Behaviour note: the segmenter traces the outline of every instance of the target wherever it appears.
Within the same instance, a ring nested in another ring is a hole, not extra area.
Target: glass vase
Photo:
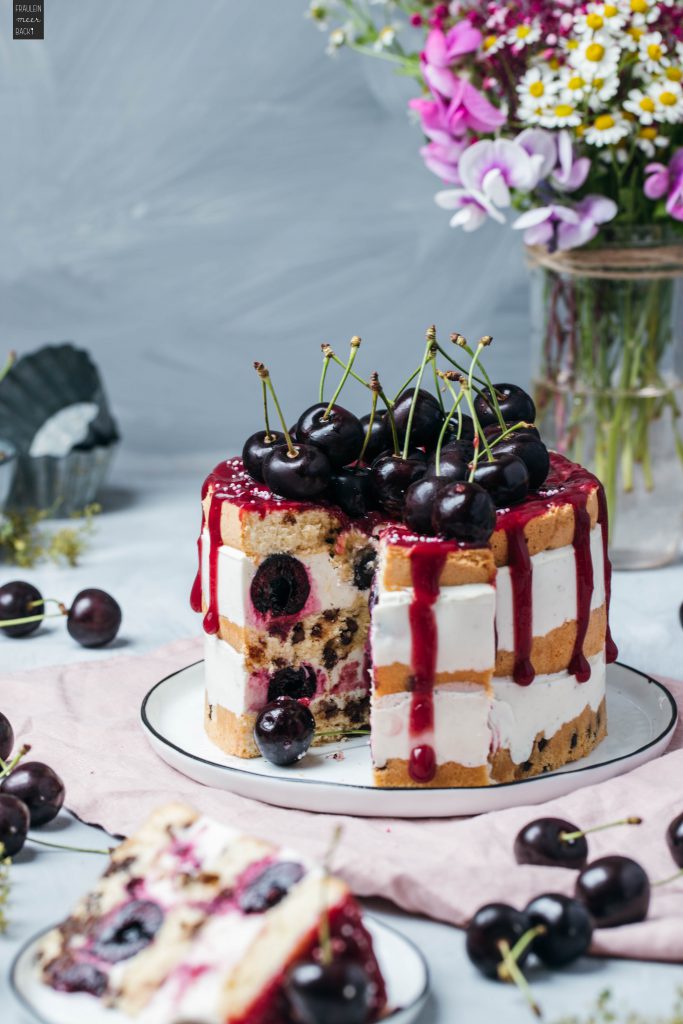
[[[601,258],[596,264],[595,251],[585,273],[581,273],[581,259],[571,259],[571,271],[564,270],[562,256],[532,270],[533,383],[540,427],[548,446],[591,469],[604,483],[610,515],[610,555],[616,569],[643,569],[664,565],[678,557],[683,531],[683,284],[678,257],[666,263],[680,237],[670,238],[659,228],[631,229],[626,235],[615,232],[599,251]],[[610,254],[627,249],[630,261],[639,251],[643,258],[623,276],[623,270],[610,270]]]

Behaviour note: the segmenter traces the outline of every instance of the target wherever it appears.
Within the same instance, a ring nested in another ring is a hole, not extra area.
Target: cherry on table
[[[420,389],[416,400],[410,435],[410,444],[414,446],[423,446],[429,449],[436,444],[444,421],[444,415],[437,398],[426,390]],[[407,388],[397,399],[393,407],[393,414],[399,439],[404,442],[415,388]]]
[[[282,766],[289,766],[301,760],[308,750],[313,739],[315,728],[315,720],[309,708],[295,699],[283,696],[265,705],[258,714],[254,727],[254,736],[255,742],[262,756],[271,763]]]
[[[30,812],[24,803],[16,797],[9,794],[0,793],[0,842],[3,857],[14,857],[23,848],[30,825]]]
[[[324,451],[333,469],[339,469],[353,462],[358,458],[364,439],[364,431],[360,420],[352,413],[341,406],[335,404],[330,409],[327,403],[316,403],[301,414],[296,426],[297,441],[313,444]]]
[[[667,844],[673,859],[678,867],[683,868],[683,812],[670,823],[667,832]]]
[[[263,474],[265,483],[276,494],[288,499],[304,501],[321,497],[328,486],[332,470],[329,460],[324,452],[316,445],[297,442],[293,449],[294,454],[290,455],[287,445],[276,446],[263,460]]]
[[[581,832],[574,823],[558,818],[548,817],[531,821],[520,830],[514,841],[514,853],[517,863],[570,868],[579,870],[586,865],[588,857],[588,845],[584,833],[568,840],[562,836]]]
[[[8,760],[14,745],[14,732],[11,724],[4,714],[0,711],[0,759],[4,761]]]
[[[242,452],[242,460],[245,468],[251,477],[258,482],[264,483],[263,470],[263,461],[276,445],[281,445],[285,443],[283,432],[273,431],[267,432],[263,430],[251,435],[245,443]]]
[[[506,508],[520,502],[526,497],[529,491],[529,473],[523,460],[516,455],[508,453],[496,455],[494,450],[494,461],[482,458],[475,469],[473,480],[489,492],[497,508]]]
[[[117,635],[121,624],[122,616],[120,607],[114,598],[106,592],[97,588],[86,588],[76,595],[67,614],[67,629],[72,638],[86,648],[95,648],[103,646],[113,641]]]
[[[529,477],[529,488],[534,491],[541,486],[547,477],[550,466],[550,459],[548,450],[542,441],[527,431],[516,432],[495,445],[492,449],[497,460],[503,454],[516,456],[523,461],[527,469]]]
[[[460,481],[446,485],[439,491],[434,505],[432,523],[434,532],[463,543],[485,544],[490,539],[496,524],[496,512],[491,496],[478,484],[465,481]]]
[[[0,622],[24,618],[30,618],[43,613],[44,608],[42,595],[36,587],[26,581],[13,580],[0,587]],[[19,623],[12,626],[0,627],[0,634],[13,638],[23,638],[33,633],[41,626],[41,619],[35,621]]]
[[[649,907],[651,889],[647,874],[639,863],[625,856],[611,855],[597,860],[587,865],[581,872],[576,882],[575,895],[587,908],[597,927],[612,927],[641,921],[646,918]]]
[[[399,519],[403,509],[405,494],[410,485],[425,475],[426,466],[423,454],[411,453],[407,458],[389,453],[378,456],[371,466],[371,478],[374,497],[382,509]]]
[[[495,391],[500,411],[504,420],[509,423],[526,422],[533,424],[536,418],[536,407],[531,397],[519,386],[507,383],[494,383],[493,387]],[[492,401],[490,391],[486,389],[476,395],[474,402],[475,409],[481,425],[485,427],[491,424],[498,423],[498,417]]]
[[[487,977],[496,980],[502,980],[501,971],[503,956],[499,944],[504,941],[511,949],[531,929],[532,925],[527,914],[503,903],[491,903],[480,908],[468,924],[466,930],[466,951],[469,959],[479,971]],[[531,944],[522,953],[517,962],[521,968],[531,952]]]
[[[421,534],[432,534],[432,519],[434,504],[439,493],[446,483],[447,477],[425,476],[410,485],[405,494],[403,513],[403,518],[406,524],[414,531]]]
[[[565,966],[586,953],[590,945],[593,931],[593,923],[589,912],[581,902],[563,894],[555,893],[545,893],[532,900],[524,910],[533,925],[543,925],[546,933],[537,936],[533,943],[533,950],[546,966],[553,967]]]
[[[372,504],[372,488],[369,469],[362,467],[351,469],[342,469],[333,473],[330,479],[328,495],[330,500],[349,516],[356,518],[366,515]]]
[[[329,964],[312,961],[304,961],[294,964],[288,973],[285,983],[285,990],[293,1017],[297,1024],[367,1024],[372,1010],[372,993],[370,979],[361,965],[353,961],[342,959],[334,959]]]
[[[55,818],[63,805],[65,794],[64,782],[49,766],[39,762],[20,762],[0,785],[0,792],[14,796],[26,805],[30,814],[30,825],[34,828],[46,824]]]
[[[379,455],[388,450],[391,446],[391,433],[386,418],[380,414],[375,414],[367,446],[364,455],[364,462],[369,466]],[[363,430],[364,438],[367,433],[370,420],[370,413],[361,416],[360,421]]]

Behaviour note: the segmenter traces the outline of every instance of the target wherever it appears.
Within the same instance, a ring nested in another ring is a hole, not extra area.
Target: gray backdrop
[[[316,396],[320,341],[330,341],[342,353],[353,332],[363,336],[360,366],[379,369],[394,388],[421,352],[424,328],[434,320],[444,336],[454,328],[472,336],[492,332],[498,342],[490,360],[499,378],[527,379],[527,287],[518,236],[493,226],[471,236],[453,232],[432,198],[440,183],[421,165],[421,132],[406,119],[405,99],[414,86],[394,76],[391,66],[344,52],[333,60],[324,54],[325,37],[304,18],[304,0],[46,0],[46,41],[11,41],[11,0],[0,0],[0,350],[68,338],[91,348],[99,360],[130,451],[194,451],[235,447],[260,421],[253,358],[269,361],[289,415]],[[363,403],[357,391],[347,404]]]

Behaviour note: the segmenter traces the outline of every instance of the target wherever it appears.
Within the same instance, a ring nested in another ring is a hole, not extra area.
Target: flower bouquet
[[[614,0],[610,2],[491,0],[486,3],[352,0],[310,4],[309,16],[328,32],[328,52],[335,53],[345,47],[382,58],[420,83],[423,92],[408,104],[426,139],[420,153],[427,167],[446,185],[434,197],[456,227],[472,232],[490,219],[522,232],[533,276],[534,382],[540,413],[557,449],[592,466],[604,481],[615,528],[611,546],[618,566],[658,564],[673,558],[679,545],[683,502],[683,447],[678,430],[681,377],[680,325],[683,264],[683,4],[678,0]],[[655,539],[643,536],[643,515],[656,515]]]

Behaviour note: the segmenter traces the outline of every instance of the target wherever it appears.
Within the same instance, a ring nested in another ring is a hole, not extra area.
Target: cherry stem
[[[542,1018],[543,1014],[535,998],[532,990],[528,982],[511,951],[509,944],[506,940],[500,940],[497,944],[502,958],[502,962],[498,969],[498,973],[501,980],[512,980],[519,989],[527,1002],[533,1014],[538,1018]],[[520,945],[518,941],[515,950]],[[531,928],[532,932],[537,930]]]
[[[439,385],[439,373],[436,360],[436,351],[432,360],[433,377],[436,394],[440,405],[441,411],[444,416],[446,415],[446,410],[441,389]]]
[[[262,394],[264,414],[265,430],[265,440],[267,444],[272,438],[269,421],[268,399],[266,382],[263,378],[261,381],[262,387]]]
[[[439,353],[454,367],[463,375],[467,375],[467,368],[463,366],[455,360],[452,357],[443,347],[436,343],[436,347]],[[481,394],[481,390],[487,388],[486,381],[476,378],[478,387],[474,389]]]
[[[667,885],[674,881],[679,877],[683,876],[683,868],[672,875],[660,880],[656,882],[651,883],[651,887],[658,887]]]
[[[331,940],[329,916],[326,895],[326,885],[328,876],[331,870],[331,863],[343,831],[342,826],[338,824],[334,828],[327,851],[323,860],[323,874],[321,888],[321,917],[319,929],[319,939],[321,950],[321,961],[327,967],[332,963],[333,955]]]
[[[404,460],[408,458],[411,431],[419,395],[420,386],[426,365],[429,360],[433,358],[436,351],[435,344],[436,330],[433,325],[427,332],[427,339],[424,354],[417,375],[417,379],[411,402],[406,428],[402,457]]]
[[[493,454],[489,445],[484,431],[477,416],[473,401],[470,401],[471,412],[475,428],[483,444],[490,462],[494,461]],[[474,369],[478,362],[480,355],[487,343],[482,340],[478,344],[476,351],[472,358],[468,375],[468,385],[470,396],[473,386],[473,375]]]
[[[297,456],[297,451],[294,446],[272,383],[268,369],[260,362],[255,362],[254,366],[263,383],[268,389],[275,405],[287,445],[289,458],[293,458]]]
[[[9,620],[4,620],[0,621],[0,628],[6,628],[18,625],[41,621],[48,618],[59,617],[68,613],[60,611],[56,613],[35,615]]]
[[[370,735],[370,729],[360,730],[346,730],[342,729],[340,730],[318,731],[315,734],[316,738],[327,737],[337,737],[342,738],[348,736],[365,736]]]
[[[437,443],[435,454],[435,467],[436,477],[440,476],[440,461],[442,445],[450,422],[456,410],[459,414],[460,428],[462,424],[462,415],[460,410],[460,406],[463,396],[462,390],[457,396],[447,376],[440,374],[451,394],[454,400],[453,405],[450,411],[447,415],[441,429]]]
[[[492,404],[498,420],[501,427],[505,428],[505,422],[499,404],[496,390],[482,363],[479,363],[479,370],[486,383],[487,388],[490,395]],[[451,339],[469,355],[471,359],[478,358],[467,343],[462,335],[452,335]],[[485,336],[479,343],[478,347],[486,347],[491,343],[492,339],[490,336]]]
[[[374,422],[378,397],[378,392],[373,388],[371,409],[367,429],[359,456],[357,462],[361,464],[369,443]]]
[[[503,441],[518,430],[523,430],[533,425],[523,421],[519,421],[519,422],[506,428],[495,438],[491,440],[490,445],[493,448],[502,441]]]
[[[322,403],[324,399],[324,391],[325,383],[330,361],[333,357],[332,348],[328,345],[324,344],[321,346],[323,354],[323,363],[319,387],[319,402]]]
[[[49,598],[40,598],[31,602],[26,606],[30,609],[43,605],[44,606],[48,604],[56,604],[61,615],[68,615],[69,611],[65,604],[57,599]]]
[[[396,403],[397,400],[400,396],[416,378],[420,372],[420,366],[413,371],[413,373],[404,382],[396,394],[395,398],[392,401],[392,405]]]
[[[638,825],[642,824],[642,818],[636,816],[632,816],[627,818],[582,830],[578,830],[571,832],[560,832],[558,838],[563,842],[568,843],[592,833],[623,825]]]
[[[351,340],[350,344],[351,345],[349,359],[344,368],[344,372],[340,381],[322,417],[323,422],[328,420],[333,407],[337,400],[349,376],[359,348],[361,343],[360,337],[354,336]]]
[[[31,746],[28,744],[24,744],[13,758],[8,763],[1,759],[0,760],[0,779],[10,775],[17,765],[26,755],[31,750]]]
[[[372,391],[372,385],[371,381],[366,380],[360,376],[354,371],[350,370],[348,375],[367,389]],[[387,410],[390,411],[394,403],[387,397],[384,391],[380,388],[378,392],[379,397],[383,402]],[[333,362],[341,368],[346,369],[347,365],[330,349],[330,357]]]
[[[43,840],[36,839],[31,836],[27,836],[28,841],[46,847],[73,852],[92,854],[97,854],[109,856],[111,852],[110,848],[106,850],[91,848],[86,848],[54,843]]]

